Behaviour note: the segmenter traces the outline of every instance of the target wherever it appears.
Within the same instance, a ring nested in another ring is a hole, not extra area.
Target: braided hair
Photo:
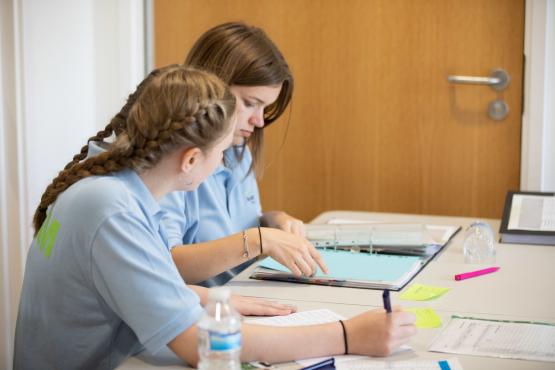
[[[121,110],[102,131],[90,138],[79,154],[74,157],[54,179],[46,189],[34,214],[33,223],[36,235],[46,217],[46,211],[62,192],[76,182],[89,176],[102,175],[126,169],[141,171],[154,167],[164,156],[180,148],[197,147],[204,151],[209,150],[230,129],[230,120],[235,108],[235,99],[226,85],[217,76],[189,67],[172,65],[154,71],[140,84]],[[108,150],[96,156],[85,159],[89,141],[102,141],[113,133],[117,135]]]

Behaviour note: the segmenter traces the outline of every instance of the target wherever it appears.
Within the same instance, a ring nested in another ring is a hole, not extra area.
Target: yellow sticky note
[[[442,295],[450,289],[448,288],[437,287],[419,284],[413,284],[399,296],[400,299],[405,300],[414,300],[418,301],[429,300],[436,298]]]
[[[404,310],[409,312],[413,312],[416,316],[416,322],[415,324],[417,328],[436,328],[441,326],[441,319],[432,308],[423,308],[416,307],[412,308],[405,308]]]

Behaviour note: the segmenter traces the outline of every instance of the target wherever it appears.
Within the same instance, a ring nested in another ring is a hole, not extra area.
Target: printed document
[[[512,322],[460,317],[453,316],[445,328],[430,346],[429,351],[504,358],[555,362],[555,324],[527,322]]]
[[[545,232],[555,231],[555,196],[528,195],[514,194],[512,200],[510,215],[507,230],[514,230],[547,231]]]

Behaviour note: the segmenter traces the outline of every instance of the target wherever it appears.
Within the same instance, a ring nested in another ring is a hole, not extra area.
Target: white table
[[[454,238],[411,282],[450,288],[451,290],[440,299],[426,303],[439,310],[458,312],[469,312],[477,314],[507,315],[516,318],[533,318],[555,321],[555,247],[525,245],[497,244],[497,261],[495,265],[502,267],[498,272],[476,278],[460,281],[453,280],[455,274],[478,269],[476,265],[465,264],[462,252],[462,243],[465,227],[476,219],[470,218],[389,214],[383,213],[338,212],[326,212],[315,219],[313,223],[322,223],[334,218],[377,220],[396,222],[420,222],[428,224],[460,225],[464,228]],[[255,266],[253,265],[228,284],[235,293],[251,296],[300,301],[308,301],[377,306],[382,304],[381,291],[373,290],[275,282],[248,279]],[[499,220],[486,220],[496,232],[499,228]],[[402,302],[397,299],[399,293],[391,292],[394,305]]]
[[[520,319],[555,322],[555,247],[543,246],[497,244],[497,265],[502,268],[496,273],[462,281],[454,281],[454,274],[477,269],[475,265],[464,264],[462,252],[462,241],[463,231],[459,233],[447,247],[426,266],[412,282],[450,288],[451,290],[439,299],[425,302],[411,302],[401,301],[397,298],[399,293],[392,292],[392,304],[401,304],[408,307],[423,306],[434,308],[445,323],[452,314],[497,319]],[[234,293],[251,296],[269,298],[295,305],[301,310],[328,308],[346,317],[350,317],[366,310],[382,306],[381,291],[350,288],[332,287],[264,281],[249,279],[253,265],[228,284]],[[484,357],[455,355],[428,352],[427,348],[440,329],[421,329],[411,342],[412,350],[400,353],[387,359],[393,361],[418,358],[435,359],[457,357],[465,369],[555,369],[555,363],[531,361],[507,360]],[[324,223],[333,218],[399,222],[415,222],[429,224],[461,225],[463,229],[475,219],[471,218],[335,211],[324,213],[315,219],[313,223]],[[129,359],[120,369],[151,369],[156,368],[137,359]],[[496,231],[499,227],[499,220],[486,220]],[[169,370],[183,367],[164,367]]]

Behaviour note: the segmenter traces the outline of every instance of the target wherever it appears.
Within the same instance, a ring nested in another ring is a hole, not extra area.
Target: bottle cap
[[[219,301],[228,300],[230,296],[231,293],[229,288],[227,287],[219,287],[215,288],[210,288],[209,291],[208,298],[211,300],[215,300]]]

